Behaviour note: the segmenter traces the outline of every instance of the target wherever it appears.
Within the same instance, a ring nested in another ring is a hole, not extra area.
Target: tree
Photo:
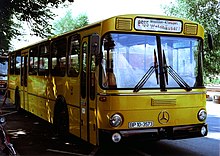
[[[78,15],[75,19],[72,15],[71,11],[69,11],[71,10],[67,11],[65,16],[59,20],[55,22],[53,26],[54,32],[54,34],[61,34],[65,32],[80,28],[84,26],[88,25],[88,16],[86,14],[82,14]]]
[[[219,62],[220,54],[220,3],[216,0],[176,0],[175,3],[171,3],[170,5],[164,6],[164,10],[167,15],[168,15],[185,18],[195,21],[203,25],[203,26],[205,30],[204,55],[204,71],[206,76],[211,75],[216,75],[220,74],[220,60]],[[209,33],[213,35],[214,42],[214,48],[215,49],[211,50],[208,49],[207,36],[208,32]]]
[[[18,35],[20,35],[19,29],[22,25],[16,22],[21,21],[28,22],[31,28],[31,30],[35,33],[32,35],[37,35],[43,37],[47,37],[48,34],[51,34],[51,26],[48,21],[52,19],[53,19],[54,14],[50,11],[49,7],[55,7],[57,8],[67,0],[4,0],[0,0],[0,49],[7,50],[9,50],[8,49],[10,45],[10,40]],[[73,0],[69,0],[67,1],[72,2],[73,2]],[[15,23],[13,19],[17,19]]]

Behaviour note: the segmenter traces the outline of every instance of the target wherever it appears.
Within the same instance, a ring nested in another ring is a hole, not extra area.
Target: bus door
[[[95,76],[95,55],[93,51],[92,52],[93,48],[94,39],[97,39],[97,37],[93,38],[95,37],[93,35],[89,37],[85,37],[82,42],[82,60],[81,81],[81,104],[80,108],[81,112],[80,111],[81,117],[81,127],[80,125],[81,133],[81,138],[95,145],[97,140],[97,130],[96,111],[97,111],[96,106],[96,95],[95,90],[97,83],[96,85]]]
[[[27,71],[28,65],[27,67],[28,63],[28,54],[27,52],[23,52],[21,55],[21,75],[20,73],[21,79],[20,77],[21,81],[21,90],[20,90],[22,95],[20,96],[22,96],[21,99],[21,107],[26,110],[29,110],[28,103],[28,93],[27,84],[28,86],[27,81],[27,75],[28,77],[27,73],[28,69]]]

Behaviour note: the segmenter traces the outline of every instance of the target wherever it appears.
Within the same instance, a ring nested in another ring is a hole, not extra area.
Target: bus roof
[[[79,32],[85,29],[87,29],[91,27],[93,27],[97,25],[101,25],[101,23],[112,19],[119,18],[130,18],[135,19],[137,17],[149,18],[156,19],[164,19],[171,20],[182,21],[186,23],[191,23],[196,24],[202,26],[199,23],[182,18],[177,18],[177,17],[161,15],[145,14],[123,14],[121,15],[113,16],[96,22],[92,23],[81,28],[76,29],[69,31],[66,32],[58,35],[53,36],[49,38],[43,39],[40,41],[29,45],[19,49],[13,50],[16,51],[20,51],[24,49],[30,48],[38,44],[42,44],[63,36],[76,32]]]

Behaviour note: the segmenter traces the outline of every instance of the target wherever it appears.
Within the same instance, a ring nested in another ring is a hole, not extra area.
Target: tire
[[[65,99],[63,98],[65,97],[59,96],[58,96],[55,103],[54,111],[54,115],[53,122],[55,130],[55,134],[59,137],[63,139],[66,139],[67,135],[68,137],[69,131],[69,120],[68,111]]]

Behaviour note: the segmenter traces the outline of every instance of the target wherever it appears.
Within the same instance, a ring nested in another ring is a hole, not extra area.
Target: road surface
[[[209,132],[207,136],[203,138],[199,138],[178,140],[165,140],[154,142],[134,143],[112,147],[106,148],[97,148],[82,141],[73,136],[70,135],[68,140],[62,140],[58,138],[54,135],[52,125],[42,120],[37,117],[25,112],[19,114],[9,107],[2,112],[6,115],[8,121],[6,127],[8,132],[11,137],[11,141],[16,149],[20,155],[28,155],[26,156],[35,155],[46,155],[44,156],[52,155],[50,156],[76,155],[80,156],[85,155],[142,155],[162,156],[164,155],[174,156],[178,155],[186,156],[184,155],[201,156],[220,156],[220,104],[213,103],[212,101],[207,101],[207,106],[208,116],[207,120]]]

